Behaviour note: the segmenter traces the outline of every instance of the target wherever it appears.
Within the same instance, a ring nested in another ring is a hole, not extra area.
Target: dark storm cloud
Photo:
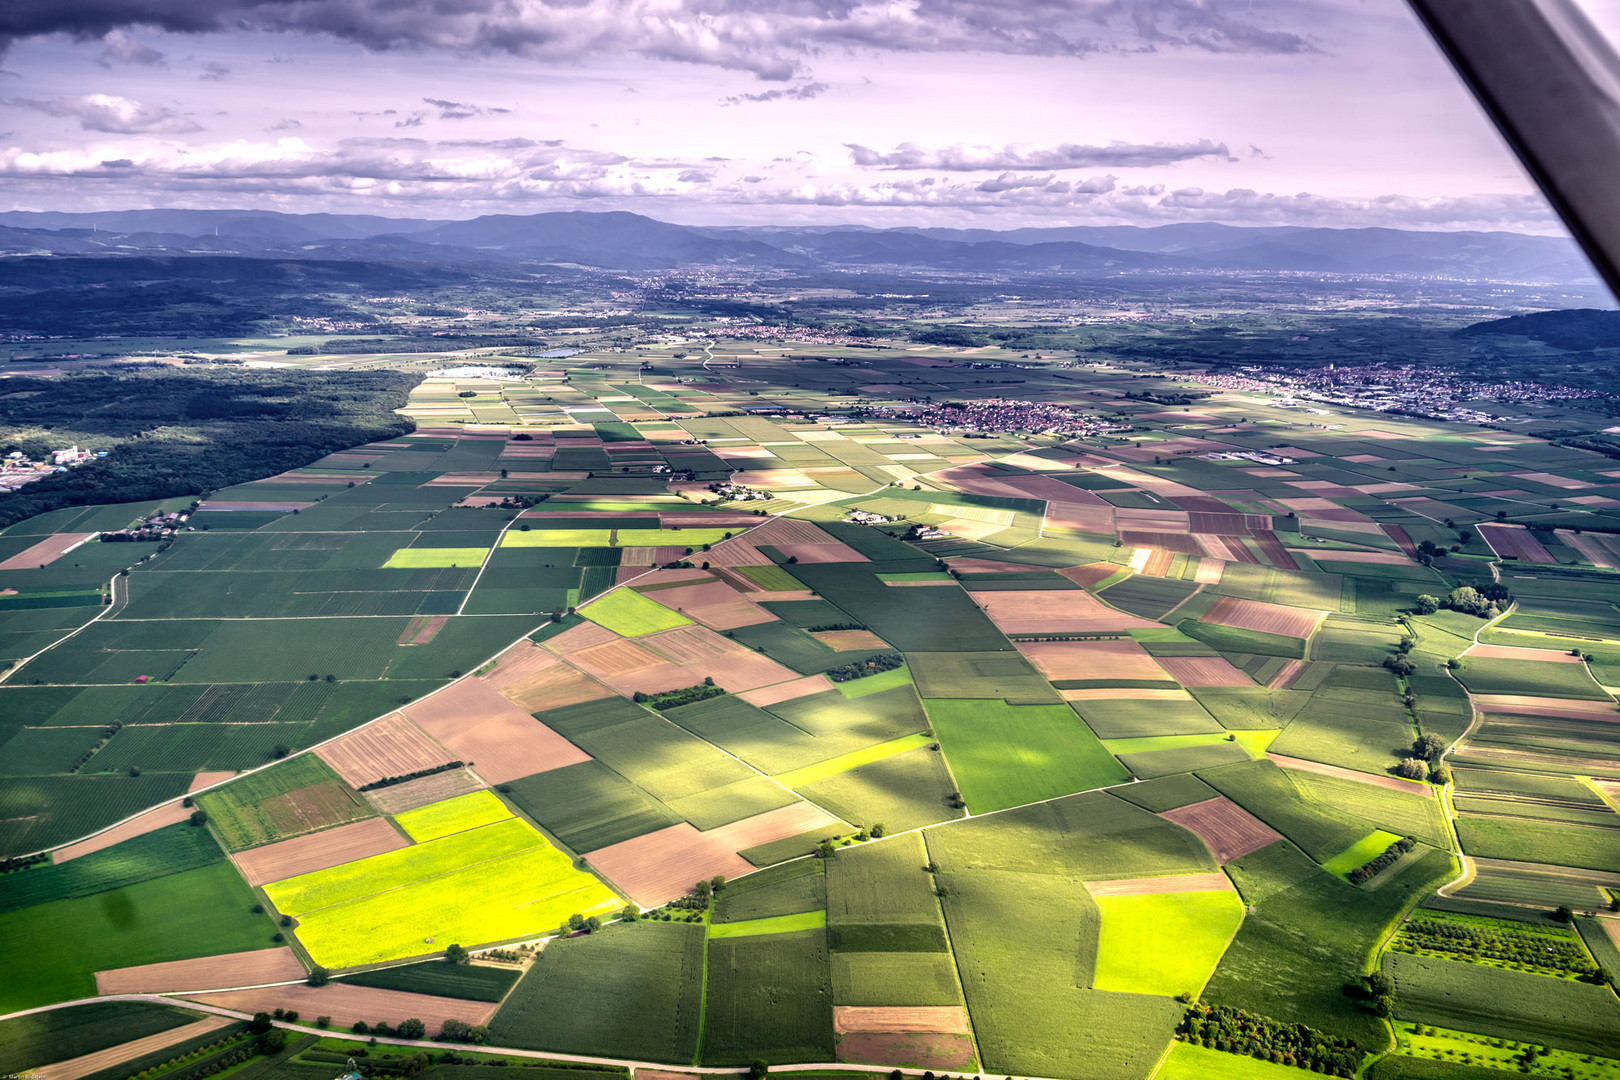
[[[87,40],[137,26],[188,34],[253,31],[318,34],[352,42],[368,49],[427,48],[466,54],[509,54],[569,60],[584,54],[616,53],[744,70],[768,79],[786,80],[801,72],[807,58],[826,48],[926,52],[981,52],[1044,56],[1083,56],[1094,53],[1187,49],[1226,53],[1289,54],[1316,51],[1308,35],[1280,24],[1275,11],[1295,11],[1285,0],[1258,0],[1235,12],[1219,0],[1049,0],[1012,5],[1000,0],[822,0],[689,0],[673,5],[657,0],[413,0],[9,0],[0,6],[0,52],[25,38],[60,33]]]
[[[855,165],[893,170],[933,170],[956,171],[1150,167],[1203,158],[1234,160],[1225,144],[1204,140],[1190,143],[1168,144],[1140,144],[1116,142],[1104,146],[1069,144],[1046,148],[1010,147],[1003,148],[956,146],[930,150],[908,142],[887,153],[856,144],[847,144]]]

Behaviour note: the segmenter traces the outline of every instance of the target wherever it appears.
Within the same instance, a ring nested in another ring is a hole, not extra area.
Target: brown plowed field
[[[52,852],[52,862],[58,864],[107,848],[123,841],[188,819],[192,811],[176,801],[152,809],[129,821],[124,822],[94,836]]]
[[[863,650],[877,650],[889,648],[888,643],[869,630],[839,630],[811,633],[812,637],[838,651]]]
[[[1202,549],[1205,556],[1212,559],[1250,564],[1258,564],[1259,560],[1241,541],[1240,537],[1225,537],[1214,534],[1195,534],[1194,538]]]
[[[305,969],[290,947],[281,947],[115,969],[95,973],[97,993],[101,995],[181,992],[260,985],[301,980],[305,977]]]
[[[905,1033],[928,1032],[952,1034],[969,1034],[971,1030],[965,1009],[957,1006],[867,1007],[857,1006],[834,1006],[834,1031],[840,1034],[858,1033]]]
[[[1304,772],[1350,780],[1386,788],[1390,790],[1433,798],[1433,789],[1429,785],[1388,775],[1371,774],[1318,762],[1268,753],[1267,757],[1281,767]]]
[[[1173,689],[1101,687],[1097,688],[1066,689],[1058,691],[1065,701],[1128,700],[1154,700],[1190,702],[1194,700],[1185,690]]]
[[[1119,680],[1168,679],[1166,672],[1137,642],[1127,639],[1097,641],[1035,642],[1016,642],[1017,647],[1045,677],[1051,680],[1086,679],[1112,679]],[[1077,595],[1066,592],[1062,595]]]
[[[774,621],[777,617],[758,605],[728,584],[718,581],[711,581],[658,590],[650,595],[658,602],[702,623],[712,629],[722,631]]]
[[[188,789],[191,794],[230,779],[237,774],[232,771],[214,771],[199,773],[195,775]]]
[[[750,535],[749,540],[756,545],[825,545],[846,546],[811,522],[797,519],[777,517],[769,520]]]
[[[358,787],[389,776],[400,776],[447,763],[456,757],[403,715],[395,713],[328,743],[314,752],[352,786]]]
[[[1571,530],[1561,529],[1556,531],[1558,538],[1566,545],[1578,551],[1587,561],[1600,568],[1613,568],[1620,564],[1614,552],[1594,536],[1586,534],[1577,535]]]
[[[1119,539],[1125,546],[1163,549],[1170,552],[1176,552],[1191,555],[1202,555],[1202,550],[1193,536],[1187,533],[1157,532],[1149,532],[1120,529]]]
[[[1225,562],[1221,559],[1206,556],[1200,560],[1194,579],[1195,583],[1203,585],[1219,584],[1225,568]]]
[[[371,818],[335,828],[236,853],[232,857],[250,886],[256,886],[354,861],[407,846],[409,842],[383,818]]]
[[[49,537],[0,562],[0,570],[17,570],[32,569],[47,565],[59,558],[70,549],[96,535],[95,533],[59,533]]]
[[[32,1068],[24,1074],[32,1080],[77,1080],[115,1067],[123,1063],[162,1050],[224,1027],[236,1021],[226,1017],[211,1016],[193,1023],[174,1028],[97,1052],[50,1065]]]
[[[678,685],[694,685],[711,675],[722,688],[735,693],[796,679],[797,673],[745,646],[701,626],[685,626],[640,639],[648,649],[681,666],[686,681]]]
[[[1070,502],[1048,502],[1044,524],[1049,528],[1065,529],[1111,535],[1115,530],[1114,510],[1107,505],[1096,506]]]
[[[1280,839],[1280,835],[1245,810],[1223,796],[1166,811],[1158,815],[1182,826],[1200,837],[1222,865]]]
[[[1028,572],[1029,566],[976,557],[951,557],[946,560],[951,568],[960,572],[976,574],[983,573],[1018,572]]]
[[[1214,687],[1251,686],[1255,683],[1250,677],[1221,657],[1164,657],[1158,661],[1178,682],[1191,687]]]
[[[1515,558],[1539,564],[1552,564],[1556,561],[1540,542],[1535,539],[1527,529],[1513,526],[1482,523],[1475,527],[1499,556],[1506,558]]]
[[[1316,625],[1321,613],[1317,611],[1251,600],[1222,596],[1201,621],[1278,635],[1300,638],[1306,638]]]
[[[1174,509],[1150,509],[1120,508],[1115,510],[1115,517],[1120,529],[1148,532],[1162,532],[1187,533],[1190,529],[1190,516],[1187,512]]]
[[[1140,572],[1144,575],[1156,577],[1164,577],[1169,570],[1174,560],[1175,551],[1162,548],[1152,548]]]
[[[783,556],[796,559],[800,563],[824,563],[869,562],[868,558],[841,542],[834,541],[826,543],[802,544],[798,543],[776,544],[776,548]]]
[[[697,879],[718,874],[731,878],[752,872],[755,867],[736,853],[741,850],[823,828],[830,835],[846,828],[839,820],[809,802],[799,802],[702,833],[686,822],[588,853],[588,861],[620,891],[644,907],[653,907],[685,894]]]
[[[729,567],[771,565],[771,560],[760,552],[750,541],[758,534],[750,532],[747,539],[737,538],[714,545],[709,552],[704,553],[703,561],[709,562],[712,567]]]
[[[1610,701],[1590,701],[1518,695],[1474,694],[1470,695],[1476,708],[1484,712],[1507,713],[1529,716],[1575,716],[1620,721],[1620,713]]]
[[[483,789],[486,784],[464,768],[449,771],[367,792],[365,796],[375,808],[384,814],[392,815],[464,794]]]
[[[823,675],[809,675],[754,690],[746,691],[737,695],[743,700],[758,707],[764,707],[833,689],[834,685]]]
[[[1298,659],[1288,660],[1271,680],[1267,684],[1268,689],[1277,689],[1285,687],[1304,669],[1305,661]]]
[[[403,712],[473,769],[488,783],[496,784],[592,759],[587,754],[478,679],[463,679],[439,692],[404,708]]]
[[[432,616],[413,616],[398,639],[397,643],[403,645],[429,644],[448,621],[448,616],[442,615]]]
[[[1090,632],[1152,627],[1160,624],[1112,608],[1088,593],[1076,590],[1008,590],[970,593],[972,597],[1005,634],[1025,634]]]
[[[839,1062],[940,1070],[971,1070],[974,1063],[973,1045],[969,1036],[961,1034],[922,1032],[860,1032],[846,1034],[839,1040],[836,1049]]]
[[[330,1016],[334,1026],[347,1027],[360,1020],[370,1023],[380,1020],[395,1024],[406,1018],[420,1018],[430,1032],[436,1032],[445,1019],[457,1019],[473,1025],[486,1023],[497,1007],[497,1003],[484,1003],[413,993],[347,985],[338,980],[321,987],[295,985],[187,996],[192,1001],[248,1013],[284,1008],[297,1011],[304,1017]]]
[[[1061,575],[1083,588],[1088,588],[1108,578],[1122,568],[1111,563],[1091,563],[1057,571]],[[1020,570],[1028,567],[1019,567]]]
[[[510,701],[531,713],[611,696],[611,690],[553,654],[526,641],[503,654],[502,665],[480,677]],[[527,652],[514,652],[525,648]]]
[[[1190,892],[1235,891],[1231,881],[1223,872],[1176,875],[1106,881],[1087,882],[1086,887],[1092,896],[1151,895]]]

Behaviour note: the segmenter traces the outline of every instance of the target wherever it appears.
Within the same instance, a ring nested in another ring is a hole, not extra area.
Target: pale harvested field
[[[193,793],[223,782],[230,779],[237,774],[233,771],[215,771],[196,773],[187,791]]]
[[[1466,657],[1526,660],[1579,664],[1583,662],[1581,657],[1570,655],[1564,651],[1513,646],[1482,644],[1474,644],[1461,655]]]
[[[1019,497],[1033,497],[1045,500],[1053,504],[1079,504],[1111,508],[1109,504],[1095,493],[1073,486],[1053,477],[1041,475],[1005,477],[1003,482],[1019,493]]]
[[[716,580],[707,582],[657,590],[649,595],[658,602],[702,623],[712,629],[722,631],[774,621],[777,617],[748,598],[728,584]]]
[[[410,842],[383,818],[370,818],[338,827],[240,852],[231,856],[250,886],[256,886],[354,861],[407,846]]]
[[[837,1060],[844,1063],[880,1065],[903,1065],[931,1070],[971,1071],[975,1062],[972,1042],[969,1036],[962,1034],[927,1032],[856,1032],[845,1034],[839,1038],[836,1048]]]
[[[95,973],[97,993],[101,995],[181,992],[260,985],[302,980],[307,972],[290,946],[233,953],[193,959],[128,967]]]
[[[1549,486],[1567,490],[1577,490],[1593,487],[1593,483],[1546,472],[1522,472],[1511,474],[1517,478],[1527,480]]]
[[[1086,886],[1092,896],[1152,895],[1190,892],[1235,891],[1230,879],[1222,872],[1174,875],[1107,881],[1087,881]]]
[[[1223,865],[1280,839],[1280,834],[1225,797],[1217,797],[1187,806],[1162,812],[1159,816],[1182,826],[1201,838],[1219,863]]]
[[[1301,554],[1325,561],[1363,564],[1404,565],[1410,564],[1410,560],[1400,553],[1344,550],[1329,550],[1298,547],[1292,547],[1285,549],[1294,554]]]
[[[1044,521],[1046,527],[1096,533],[1110,534],[1115,531],[1114,509],[1106,505],[1097,506],[1073,502],[1048,502]]]
[[[1205,687],[1253,686],[1255,681],[1221,657],[1163,657],[1158,661],[1169,674],[1185,686]]]
[[[1224,567],[1225,562],[1254,562],[1253,558],[1237,537],[1224,537],[1213,534],[1194,534],[1193,538],[1202,550],[1204,561],[1218,563]]]
[[[179,1044],[236,1022],[228,1017],[211,1016],[201,1020],[87,1055],[50,1065],[29,1069],[25,1075],[32,1080],[77,1080],[115,1067],[123,1063]]]
[[[730,567],[771,565],[771,560],[758,550],[750,541],[757,536],[757,532],[746,534],[747,538],[735,538],[712,546],[709,552],[704,553],[703,560],[709,562],[712,567]]]
[[[880,1007],[834,1006],[834,1024],[836,1033],[896,1033],[929,1032],[968,1035],[971,1031],[965,1009],[955,1006],[907,1007]]]
[[[483,789],[486,784],[464,768],[440,773],[365,793],[367,800],[382,813],[392,815],[464,794]]]
[[[1153,549],[1143,564],[1141,571],[1145,575],[1164,578],[1174,560],[1175,552],[1167,549]]]
[[[177,801],[153,808],[133,819],[122,823],[94,836],[59,849],[52,853],[52,862],[58,864],[107,848],[123,841],[188,819],[193,811]]]
[[[1154,510],[1150,509],[1118,508],[1115,512],[1115,519],[1120,530],[1151,532],[1190,532],[1190,513],[1177,509]]]
[[[1292,659],[1287,661],[1267,685],[1268,689],[1277,689],[1285,687],[1304,669],[1306,661],[1302,659]]]
[[[1484,712],[1509,713],[1532,716],[1572,716],[1596,718],[1608,720],[1620,720],[1620,715],[1613,702],[1495,694],[1472,694],[1471,698],[1476,708]]]
[[[617,634],[598,624],[587,620],[548,639],[543,643],[543,647],[567,658],[577,651],[603,644],[622,640]]]
[[[1205,557],[1200,559],[1194,578],[1195,583],[1203,585],[1219,584],[1225,568],[1226,563],[1219,558]]]
[[[800,802],[702,833],[686,822],[588,853],[589,864],[610,880],[617,890],[644,907],[654,907],[688,893],[695,881],[718,874],[731,878],[752,872],[756,868],[736,853],[740,850],[823,828],[831,835],[846,828],[839,820],[809,802]]]
[[[1317,611],[1251,600],[1222,596],[1201,621],[1279,635],[1300,638],[1306,638],[1315,627],[1322,613]]]
[[[978,557],[959,557],[947,557],[946,562],[952,569],[965,573],[1028,572],[1029,566]]]
[[[974,600],[1005,634],[1023,634],[1089,632],[1152,627],[1160,624],[1112,608],[1088,593],[1076,590],[1008,590],[970,593]]]
[[[50,564],[67,552],[97,534],[93,533],[59,533],[49,537],[0,562],[0,570],[18,570],[31,569]]]
[[[712,675],[718,685],[730,692],[746,691],[798,678],[798,673],[745,646],[701,626],[685,626],[640,639],[648,649],[681,666],[690,679],[681,685],[693,685]]]
[[[1127,700],[1147,700],[1188,702],[1194,700],[1185,690],[1172,689],[1099,687],[1059,690],[1060,695],[1066,701]]]
[[[820,674],[800,677],[784,682],[741,693],[736,696],[749,703],[762,708],[771,705],[826,691],[834,688],[834,684],[825,676]]]
[[[347,985],[338,980],[321,987],[297,985],[186,996],[192,1001],[248,1013],[284,1008],[297,1011],[304,1017],[330,1016],[334,1026],[347,1027],[360,1020],[370,1023],[384,1019],[392,1024],[407,1018],[421,1019],[430,1032],[436,1032],[445,1019],[457,1019],[474,1025],[486,1023],[497,1007],[497,1003],[481,1003],[436,996]]]
[[[1620,558],[1599,536],[1588,534],[1575,534],[1572,530],[1558,529],[1555,534],[1564,544],[1578,551],[1587,561],[1600,568],[1614,568],[1620,565]]]
[[[846,546],[811,522],[798,519],[777,517],[771,519],[752,533],[749,538],[754,545],[771,545],[780,547],[785,544],[796,545],[826,545],[842,547]]]
[[[464,679],[401,710],[492,785],[589,760],[590,756],[477,679]]]
[[[502,666],[480,677],[510,701],[531,713],[611,696],[613,691],[553,654],[526,641],[517,646],[528,650],[515,656],[512,649],[503,655]],[[513,657],[511,664],[506,664],[506,657]]]
[[[1047,679],[1054,680],[1083,679],[1142,680],[1163,680],[1167,678],[1165,670],[1137,642],[1127,639],[1098,641],[1016,642],[1016,646]]]
[[[428,644],[449,620],[447,615],[435,615],[433,616],[413,616],[398,638],[397,643],[403,645]]]
[[[889,645],[882,638],[868,630],[839,630],[811,633],[812,637],[838,651],[887,649]]]
[[[316,755],[353,786],[358,787],[389,776],[402,776],[449,762],[456,757],[403,715],[395,713],[338,738],[316,750]]]

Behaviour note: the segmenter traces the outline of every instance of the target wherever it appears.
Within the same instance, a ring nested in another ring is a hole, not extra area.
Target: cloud
[[[74,98],[34,99],[10,99],[4,103],[10,106],[29,109],[55,117],[77,119],[82,130],[116,134],[161,133],[187,133],[202,130],[194,122],[166,108],[146,105],[131,99],[107,94],[92,94]]]
[[[198,76],[201,81],[219,82],[223,81],[231,75],[231,69],[220,63],[213,61],[203,62],[202,73]]]
[[[513,111],[509,108],[495,107],[484,107],[469,103],[451,101],[442,99],[423,97],[422,102],[439,109],[439,120],[458,120],[478,116],[507,114]]]
[[[103,47],[97,58],[97,64],[110,69],[114,63],[156,67],[167,67],[165,54],[146,45],[124,31],[116,28],[107,32],[102,38]]]
[[[284,118],[266,130],[276,132],[301,129],[302,125],[301,121],[293,118]]]
[[[722,100],[723,105],[735,105],[747,102],[756,103],[786,100],[807,100],[815,98],[829,89],[827,84],[819,82],[809,82],[785,89],[774,89],[757,93],[751,93],[730,96]]]
[[[426,113],[416,113],[403,120],[397,121],[393,125],[395,129],[418,127],[422,126],[424,122]]]
[[[1115,141],[1105,146],[1072,144],[1045,147],[1009,146],[999,149],[982,146],[955,146],[929,150],[908,141],[887,154],[858,144],[846,144],[856,165],[881,169],[965,171],[1035,169],[1126,168],[1160,166],[1203,158],[1217,158],[1234,161],[1225,144],[1206,139],[1195,142],[1140,144]]]
[[[615,0],[582,4],[573,0],[451,0],[435,4],[374,0],[10,0],[0,7],[0,54],[18,40],[58,33],[86,40],[136,26],[183,34],[256,31],[322,35],[376,50],[423,48],[463,54],[505,54],[568,61],[587,54],[629,55],[747,71],[765,79],[786,80],[802,73],[810,58],[829,50],[971,53],[1081,57],[1097,53],[1172,50],[1283,55],[1318,51],[1305,27],[1309,15],[1289,0],[1256,0],[1237,12],[1216,0],[1049,0],[1013,4],[974,0],[831,0],[817,5],[800,0]]]

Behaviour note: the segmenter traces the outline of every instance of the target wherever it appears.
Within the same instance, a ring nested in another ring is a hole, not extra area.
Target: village
[[[14,492],[25,485],[57,473],[66,473],[69,468],[108,456],[105,451],[95,452],[80,449],[76,444],[67,448],[50,452],[50,461],[29,459],[22,451],[11,451],[0,462],[0,493]]]

